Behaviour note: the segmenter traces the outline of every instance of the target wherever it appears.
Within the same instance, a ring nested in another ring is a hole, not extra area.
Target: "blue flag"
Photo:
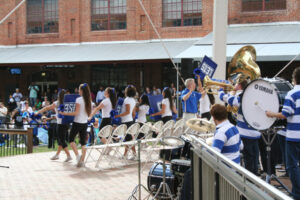
[[[202,81],[207,74],[210,78],[212,78],[214,74],[217,67],[217,65],[213,60],[212,61],[209,57],[205,56],[204,57],[201,64],[194,71],[196,70],[200,70],[199,71],[200,78]]]
[[[116,108],[114,109],[110,112],[112,120],[112,124],[115,125],[120,125],[121,123],[121,118],[116,118],[113,116],[121,114],[122,107],[124,100],[123,98],[118,98]]]
[[[150,105],[150,109],[149,113],[150,115],[154,113],[159,112],[161,109],[161,103],[163,99],[163,96],[161,95],[148,95]],[[161,118],[160,114],[159,116],[155,116],[152,118],[157,121],[161,119]]]
[[[76,94],[68,94],[64,96],[64,112],[71,113],[69,112],[74,112],[75,110],[75,106],[76,106],[75,102],[78,97],[80,97],[80,95]],[[69,124],[73,122],[74,118],[74,116],[64,116],[62,119],[62,124]]]

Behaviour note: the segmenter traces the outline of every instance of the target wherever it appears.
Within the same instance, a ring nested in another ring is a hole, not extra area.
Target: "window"
[[[91,0],[91,27],[92,31],[103,30],[113,30],[126,29],[126,0]]]
[[[201,25],[202,23],[202,4],[201,0],[163,0],[163,25],[164,27],[185,26],[194,26]]]
[[[58,32],[58,0],[27,0],[27,33],[31,34],[34,33],[54,33]]]
[[[286,0],[242,0],[242,11],[261,11],[278,10],[285,10],[286,8]]]

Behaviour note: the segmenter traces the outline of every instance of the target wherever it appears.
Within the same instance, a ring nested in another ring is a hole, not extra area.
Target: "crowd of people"
[[[11,113],[9,120],[14,121],[15,125],[20,127],[25,124],[30,124],[35,117],[41,115],[42,126],[46,126],[48,120],[56,126],[48,125],[49,138],[53,138],[54,132],[57,132],[59,146],[57,152],[51,159],[54,160],[59,159],[60,152],[64,150],[67,156],[65,162],[72,160],[67,144],[69,143],[76,156],[78,168],[83,166],[86,152],[86,148],[87,143],[92,142],[94,138],[101,129],[107,125],[113,125],[115,119],[120,119],[121,123],[129,127],[136,122],[143,124],[149,119],[148,114],[152,117],[160,115],[163,122],[172,121],[172,115],[177,113],[177,108],[174,102],[176,95],[180,94],[180,100],[182,104],[182,117],[185,121],[192,118],[201,117],[215,122],[217,129],[211,146],[236,163],[241,164],[240,153],[242,151],[245,168],[254,174],[259,175],[259,156],[265,155],[265,150],[260,147],[261,133],[246,124],[241,108],[240,96],[248,83],[246,80],[238,83],[235,88],[233,93],[226,93],[220,88],[218,95],[220,100],[233,107],[237,107],[238,111],[236,121],[231,121],[228,119],[229,113],[225,106],[215,103],[214,97],[203,88],[199,75],[196,84],[195,79],[187,79],[185,82],[185,89],[177,93],[174,84],[161,90],[153,86],[152,92],[148,86],[143,93],[139,96],[134,85],[128,85],[124,91],[124,95],[119,93],[115,88],[110,87],[104,88],[100,86],[99,91],[96,95],[92,95],[89,85],[85,83],[80,85],[74,92],[81,96],[76,99],[74,112],[65,112],[59,108],[64,104],[64,95],[70,93],[66,90],[60,90],[54,95],[45,95],[41,102],[37,97],[39,88],[32,83],[29,87],[29,98],[25,98],[18,90],[10,97],[9,103],[6,108],[2,101],[0,104],[0,119],[4,122],[7,118],[8,114]],[[296,199],[300,199],[299,168],[298,170],[299,154],[299,140],[300,142],[298,117],[299,107],[299,100],[300,68],[296,68],[293,74],[293,81],[296,85],[294,89],[288,93],[281,113],[265,112],[268,117],[287,118],[287,129],[281,131],[286,132],[286,141],[281,150],[283,159],[278,161],[283,163],[287,172],[285,175],[290,177],[293,185],[293,194]],[[151,110],[148,95],[159,95],[160,93],[163,97],[159,111],[155,113],[148,113]],[[73,116],[74,120],[69,133],[69,125],[61,123],[64,116]],[[74,139],[79,133],[79,142],[82,148],[81,155],[79,153]],[[116,112],[116,108],[118,104],[118,97],[124,97],[120,112]],[[129,141],[134,138],[129,134],[125,136],[124,141]],[[89,136],[87,131],[90,122],[93,134]],[[107,143],[106,138],[97,138],[99,143]],[[266,164],[262,162],[263,171],[266,172]],[[275,173],[275,165],[272,165],[272,173]],[[124,157],[127,155],[128,148],[125,148]],[[133,146],[133,154],[135,157],[135,150]],[[143,138],[142,134],[139,138]],[[95,118],[93,122],[90,121]]]

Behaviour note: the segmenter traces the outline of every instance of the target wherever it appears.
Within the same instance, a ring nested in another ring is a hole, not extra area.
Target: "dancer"
[[[134,98],[136,93],[136,89],[134,86],[130,85],[125,89],[125,94],[126,98],[124,100],[122,107],[121,114],[115,116],[115,118],[121,117],[121,121],[123,125],[124,123],[127,127],[128,128],[134,123],[133,118],[134,118],[133,116],[135,112],[136,106],[136,102]],[[133,138],[133,136],[129,134],[128,133],[125,137],[125,141],[131,141]],[[133,145],[132,149],[134,156],[130,159],[134,159],[136,156],[136,151],[134,146]],[[128,150],[128,146],[125,146],[124,158],[125,156],[126,158]]]
[[[102,117],[101,124],[99,128],[100,131],[103,127],[113,124],[112,123],[111,114],[110,114],[113,109],[115,109],[116,105],[117,99],[116,93],[114,88],[111,88],[109,87],[105,89],[104,93],[105,99],[101,101],[101,103],[95,108],[93,110],[89,118],[89,120],[100,110],[102,110]],[[106,138],[101,138],[102,143],[106,144],[107,142]]]
[[[52,105],[47,106],[35,113],[35,115],[41,114],[47,111],[51,110],[55,110],[57,120],[57,124],[58,142],[58,148],[56,154],[49,159],[54,160],[60,159],[59,158],[59,156],[62,149],[64,150],[67,156],[67,157],[64,162],[68,162],[72,159],[69,152],[67,143],[66,142],[66,137],[69,126],[68,124],[62,124],[62,119],[58,114],[58,109],[60,105],[64,103],[64,100],[65,90],[61,90],[58,94],[58,100],[51,104]]]
[[[149,111],[150,107],[149,99],[147,95],[146,96],[145,94],[141,96],[139,100],[139,104],[136,108],[137,114],[138,112],[138,117],[136,121],[137,122],[141,125],[139,126],[142,127],[144,123],[148,122],[147,121],[146,116]],[[137,138],[138,139],[144,138],[145,134],[140,132]]]
[[[176,108],[172,99],[172,92],[170,88],[168,87],[164,88],[164,89],[162,94],[164,98],[162,101],[162,106],[161,111],[158,112],[151,115],[153,117],[159,115],[163,116],[162,117],[162,121],[165,123],[170,120],[172,120],[172,113],[173,111],[176,115],[177,113],[177,112]]]
[[[71,130],[69,138],[70,145],[74,152],[76,156],[77,160],[77,167],[83,167],[84,165],[84,161],[86,153],[86,146],[85,148],[87,135],[88,120],[90,113],[91,115],[92,108],[92,104],[91,100],[90,89],[87,83],[86,83],[79,85],[79,95],[82,96],[77,98],[75,104],[76,102],[75,111],[73,112],[68,113],[64,112],[60,112],[60,114],[67,116],[75,116]],[[76,145],[74,141],[76,136],[79,132],[80,139],[80,143],[82,148],[82,155],[80,156],[77,149]]]

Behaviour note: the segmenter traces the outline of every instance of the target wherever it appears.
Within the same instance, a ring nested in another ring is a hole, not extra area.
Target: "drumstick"
[[[264,112],[266,111],[259,105],[258,101],[257,101],[254,103],[257,107],[258,105],[258,109],[259,108]]]

